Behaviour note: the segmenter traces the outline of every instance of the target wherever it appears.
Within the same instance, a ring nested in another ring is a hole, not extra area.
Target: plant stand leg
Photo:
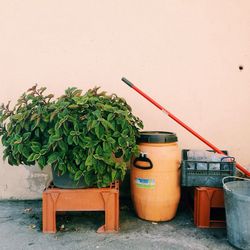
[[[56,212],[55,207],[54,200],[51,194],[50,193],[46,193],[46,190],[43,194],[42,199],[42,213],[43,229],[43,233],[56,233]]]
[[[210,215],[211,203],[210,205],[211,198],[213,194],[213,191],[209,190],[206,190],[206,193],[201,193],[197,188],[195,191],[195,209],[194,207],[195,215],[195,224],[202,228],[206,228],[210,227]]]
[[[99,233],[118,232],[119,228],[119,191],[115,191],[117,192],[102,192],[101,194],[103,198],[104,202],[105,210],[105,225],[101,226],[98,230],[97,232]]]

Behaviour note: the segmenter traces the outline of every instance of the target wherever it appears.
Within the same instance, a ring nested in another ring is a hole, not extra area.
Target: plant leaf
[[[111,176],[111,180],[112,182],[116,180],[115,179],[117,171],[112,169]]]
[[[46,166],[46,158],[44,156],[40,156],[39,160],[38,158],[38,163],[41,168],[44,168],[42,167]]]
[[[67,139],[68,144],[71,145],[73,144],[73,136],[69,135]]]
[[[30,150],[26,145],[24,148],[23,146],[22,152],[23,156],[28,159],[30,155]]]
[[[48,164],[51,165],[57,161],[59,160],[59,154],[56,152],[52,153],[48,158]]]
[[[65,152],[68,150],[68,145],[62,140],[61,139],[58,143],[59,146],[62,151]]]
[[[40,153],[41,148],[39,147],[41,146],[36,145],[32,145],[34,146],[31,146],[32,151],[35,153]]]
[[[86,160],[85,163],[86,166],[91,166],[93,163],[93,156],[91,153],[90,156],[89,154]]]
[[[30,135],[31,137],[31,132],[27,132],[23,134],[23,142],[24,142],[29,139]]]
[[[102,124],[105,128],[107,131],[110,127],[111,130],[115,131],[115,128],[114,127],[109,121],[102,119],[101,124],[102,122]]]
[[[126,147],[127,143],[128,142],[124,139],[126,138],[120,137],[118,139],[118,144],[122,147]]]
[[[80,170],[79,170],[75,173],[74,180],[76,181],[80,179],[82,175],[82,171]]]
[[[79,170],[84,170],[85,168],[85,162],[82,162],[79,167],[81,169]]]
[[[27,161],[30,162],[32,162],[38,159],[39,159],[40,155],[40,154],[33,153],[28,157]]]

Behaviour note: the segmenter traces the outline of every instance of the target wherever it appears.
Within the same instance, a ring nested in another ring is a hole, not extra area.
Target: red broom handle
[[[167,110],[162,106],[155,101],[150,97],[138,88],[132,83],[130,81],[123,77],[122,80],[124,82],[130,87],[133,89],[149,101],[163,112],[187,130],[196,137],[207,145],[216,152],[222,154],[224,154],[221,150],[207,140],[179,119],[174,115]],[[236,167],[245,174],[245,175],[250,176],[250,172],[238,163],[236,163]]]

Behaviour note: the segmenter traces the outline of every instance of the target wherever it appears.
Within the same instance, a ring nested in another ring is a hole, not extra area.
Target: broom
[[[138,88],[132,83],[130,81],[123,77],[121,80],[126,83],[126,84],[137,92],[141,95],[158,108],[164,113],[176,122],[183,127],[200,140],[216,152],[220,154],[226,155],[222,152],[222,151],[199,134],[183,122],[170,112],[162,106],[155,101],[150,97]],[[250,176],[250,172],[238,163],[236,163],[236,167],[247,176]]]

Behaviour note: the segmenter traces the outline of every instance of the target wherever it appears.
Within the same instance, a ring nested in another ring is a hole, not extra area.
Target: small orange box
[[[194,222],[197,227],[204,228],[222,228],[226,226],[225,221],[224,197],[224,193],[222,188],[203,187],[196,187],[195,189],[194,200]]]
[[[56,212],[59,211],[105,211],[105,224],[96,231],[99,233],[118,232],[119,228],[119,182],[115,182],[106,188],[98,188],[76,189],[62,189],[51,186],[44,190],[42,198],[42,207],[43,233],[56,233]]]

